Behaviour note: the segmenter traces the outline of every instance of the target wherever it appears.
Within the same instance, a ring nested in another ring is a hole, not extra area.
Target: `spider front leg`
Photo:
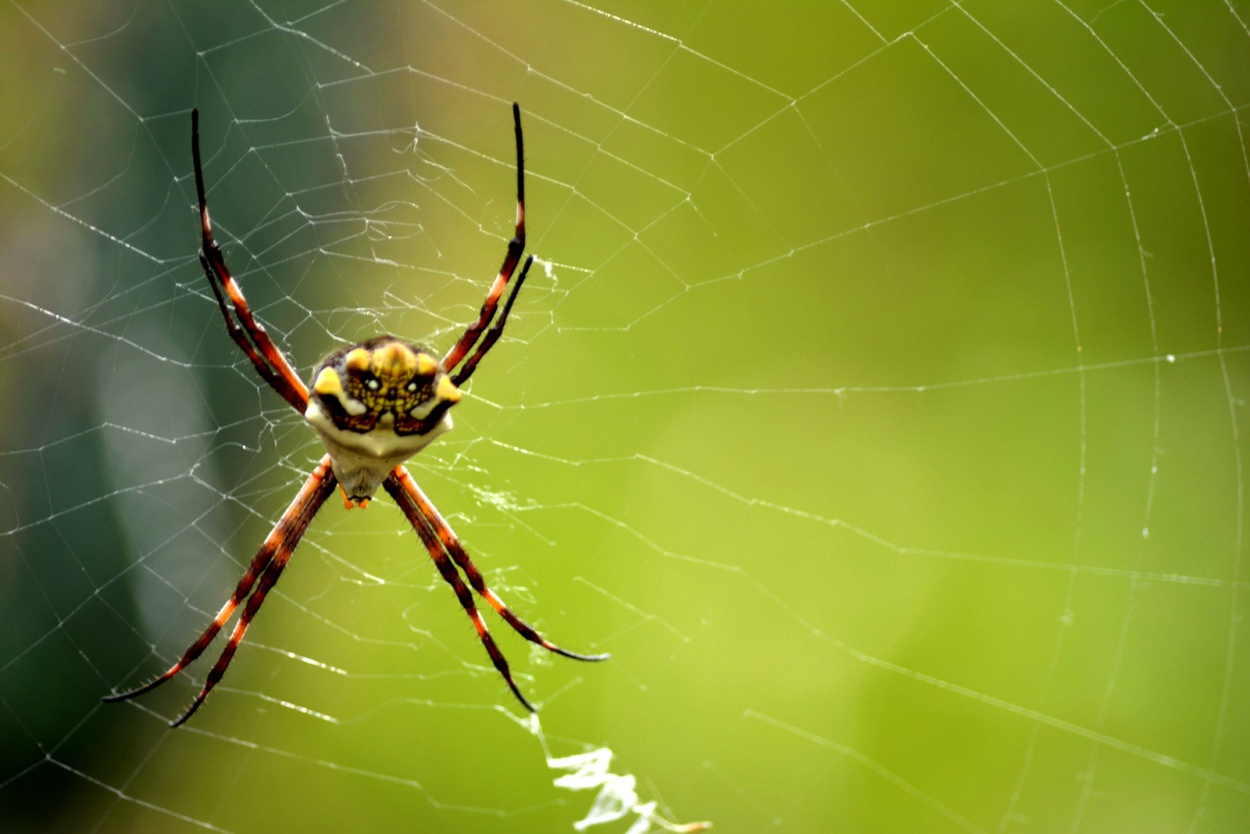
[[[458,372],[453,373],[453,369],[462,361],[494,317],[499,301],[521,258],[525,247],[524,150],[519,104],[514,102],[513,107],[517,164],[517,205],[514,237],[509,242],[501,269],[489,290],[476,321],[470,324],[462,336],[441,361],[441,368],[452,376],[452,381],[457,385],[462,384],[472,372],[472,368],[487,350],[479,347],[476,358]]]
[[[494,665],[522,705],[532,713],[535,709],[522,694],[513,679],[506,659],[498,648],[472,598],[452,563],[459,566],[476,592],[492,606],[516,632],[527,640],[564,657],[584,661],[599,661],[609,659],[609,654],[590,655],[575,653],[561,648],[548,640],[513,613],[489,587],[448,524],[420,489],[404,466],[397,466],[383,484],[409,520],[444,578],[453,588],[461,605],[472,621],[484,646]]]
[[[192,155],[201,225],[202,244],[199,258],[226,324],[230,337],[249,359],[261,378],[301,414],[307,407],[308,391],[286,358],[272,341],[267,332],[255,319],[241,289],[229,271],[224,256],[214,238],[207,204],[199,145],[198,110],[192,109]]]
[[[106,703],[127,700],[148,692],[176,675],[201,655],[228,620],[242,600],[247,599],[247,603],[220,657],[209,673],[201,690],[187,710],[169,725],[176,728],[192,716],[223,676],[249,625],[278,579],[313,518],[335,488],[336,479],[331,467],[330,456],[326,455],[321,460],[297,495],[268,536],[238,583],[234,592],[209,625],[184,653],[180,660],[164,673],[140,687],[103,698]]]

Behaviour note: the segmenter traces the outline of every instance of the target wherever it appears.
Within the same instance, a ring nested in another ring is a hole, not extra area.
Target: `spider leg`
[[[137,688],[103,698],[107,703],[126,700],[148,692],[171,678],[200,656],[227,621],[242,600],[247,597],[247,602],[223,652],[209,674],[201,691],[186,711],[169,726],[175,727],[186,721],[198,708],[223,675],[243,638],[248,626],[265,599],[266,595],[276,582],[315,515],[338,483],[332,471],[330,457],[325,455],[268,536],[241,579],[231,597],[203,633],[187,650],[181,659],[162,675]]]
[[[396,482],[416,506],[428,525],[436,532],[442,546],[465,574],[474,590],[493,607],[514,630],[527,640],[564,657],[585,661],[601,661],[611,658],[607,653],[590,655],[572,652],[555,645],[514,614],[486,584],[482,575],[447,522],[417,484],[405,467],[400,466],[393,471],[385,483]]]
[[[201,223],[202,241],[200,260],[226,323],[229,334],[238,347],[246,354],[262,379],[302,414],[307,407],[308,391],[283,354],[272,341],[267,332],[254,318],[241,289],[231,275],[220,248],[214,239],[206,200],[199,145],[198,110],[192,109],[192,152]],[[233,304],[233,315],[229,306]]]
[[[452,377],[452,381],[457,387],[462,386],[472,374],[481,360],[501,336],[509,314],[518,293],[525,280],[533,261],[532,254],[526,260],[500,314],[482,340],[475,351]]]
[[[495,667],[504,679],[515,696],[528,711],[535,712],[535,708],[523,695],[512,677],[508,662],[495,642],[468,589],[459,575],[429,523],[402,484],[393,473],[382,484],[395,500],[410,522],[445,581],[452,586],[461,605],[472,621],[480,639]]]
[[[517,207],[515,232],[507,247],[505,258],[498,274],[488,292],[477,320],[469,326],[455,345],[444,357],[441,363],[443,370],[449,372],[458,365],[481,336],[495,314],[500,299],[519,262],[525,247],[524,177],[523,142],[519,104],[513,103],[517,160]],[[484,354],[486,350],[478,350]]]
[[[382,484],[400,506],[421,536],[420,525],[427,529],[421,540],[433,557],[436,549],[443,560],[448,553],[464,573],[473,589],[523,638],[549,651],[576,660],[606,660],[611,654],[581,654],[561,648],[540,634],[534,627],[514,614],[490,588],[454,532],[404,466],[397,466]],[[438,537],[435,544],[424,539],[430,530]],[[469,611],[469,607],[461,599],[461,604]],[[476,608],[469,615],[476,618]]]
[[[269,535],[243,575],[231,597],[220,610],[214,619],[200,636],[185,652],[181,659],[165,672],[147,683],[122,693],[106,696],[102,700],[106,702],[115,702],[130,699],[150,691],[174,676],[200,656],[227,621],[239,604],[251,591],[256,580],[269,565],[276,550],[281,543],[280,528],[276,528]]]

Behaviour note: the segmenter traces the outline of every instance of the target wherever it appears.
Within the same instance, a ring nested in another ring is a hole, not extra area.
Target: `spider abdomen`
[[[316,369],[304,418],[317,430],[331,457],[334,471],[348,498],[359,502],[371,499],[391,470],[419,451],[440,434],[452,427],[448,411],[460,398],[460,390],[443,371],[438,360],[425,349],[392,336],[383,336],[343,348],[324,359]]]

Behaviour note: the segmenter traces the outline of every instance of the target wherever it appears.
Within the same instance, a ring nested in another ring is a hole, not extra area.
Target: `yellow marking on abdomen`
[[[349,370],[360,372],[367,370],[370,366],[371,356],[370,352],[362,348],[355,348],[347,353],[344,359],[345,367]]]
[[[416,354],[405,345],[399,342],[392,342],[372,354],[372,369],[380,377],[384,376],[397,377],[412,375],[417,369],[418,364]]]
[[[314,392],[323,396],[334,397],[342,401],[342,396],[345,392],[339,375],[332,367],[324,367],[318,375],[313,387]]]
[[[450,377],[444,376],[439,381],[436,388],[436,395],[438,399],[456,404],[461,398],[461,393],[458,387],[451,381]]]
[[[336,399],[348,414],[355,416],[360,416],[368,410],[366,405],[349,396],[343,387],[340,375],[332,367],[325,367],[319,373],[313,387],[315,393],[324,397]]]
[[[431,377],[438,371],[439,367],[438,361],[433,357],[424,353],[419,353],[416,358],[417,366],[417,374],[423,377]]]

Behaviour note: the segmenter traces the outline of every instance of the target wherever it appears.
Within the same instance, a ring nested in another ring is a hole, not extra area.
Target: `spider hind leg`
[[[536,710],[523,695],[513,678],[507,660],[499,649],[473,600],[472,594],[456,570],[456,565],[464,572],[475,591],[492,606],[517,633],[527,640],[552,652],[572,659],[591,662],[609,659],[609,654],[580,654],[563,649],[550,641],[514,614],[486,584],[484,579],[447,523],[417,485],[405,467],[399,465],[384,483],[385,488],[409,520],[445,581],[452,586],[462,607],[473,623],[476,631],[493,664],[520,703],[531,712]]]
[[[232,595],[200,637],[185,651],[181,659],[163,674],[134,689],[103,697],[104,702],[114,702],[127,700],[148,692],[172,678],[201,655],[225,624],[243,599],[247,601],[226,645],[189,708],[171,723],[171,727],[179,726],[194,714],[224,674],[240,644],[252,619],[261,607],[268,592],[277,581],[315,515],[335,488],[337,483],[327,454],[321,460],[297,495],[268,536],[238,583]]]

